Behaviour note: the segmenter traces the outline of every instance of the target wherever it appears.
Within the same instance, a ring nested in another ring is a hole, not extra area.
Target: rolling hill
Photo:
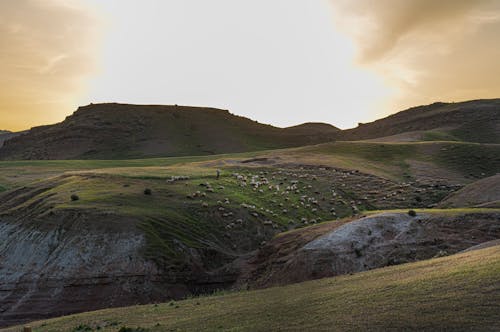
[[[500,99],[490,99],[488,100],[476,100],[454,103],[446,103],[438,102],[428,105],[414,107],[379,120],[370,123],[360,124],[357,128],[341,131],[338,136],[338,140],[361,140],[381,138],[389,136],[391,141],[423,140],[464,141],[482,143],[500,143]]]
[[[252,151],[314,144],[332,140],[337,129],[329,125],[314,124],[290,128],[279,128],[262,124],[243,117],[233,115],[227,111],[218,109],[178,106],[137,105],[113,104],[93,104],[79,108],[74,114],[68,117],[61,123],[33,128],[25,134],[7,141],[0,150],[0,159],[106,159],[201,155]]]
[[[497,145],[454,142],[434,142],[397,144],[366,142],[336,142],[305,147],[227,155],[117,160],[0,161],[0,222],[0,290],[0,327],[22,321],[102,308],[175,299],[232,287],[244,266],[255,265],[258,270],[273,263],[276,257],[273,253],[267,263],[260,260],[269,248],[289,249],[275,245],[273,238],[280,233],[291,230],[308,239],[311,226],[316,237],[322,235],[354,216],[373,210],[427,208],[439,203],[445,197],[463,187],[462,183],[493,174],[499,169]],[[429,231],[432,237],[421,241],[438,241],[425,251],[431,257],[446,245],[450,253],[493,239],[499,234],[489,226],[499,211],[488,209],[484,211],[459,211],[459,213],[476,213],[464,225],[464,235],[442,236],[440,223],[459,224],[460,218],[425,219],[425,223],[411,226],[422,234]],[[241,262],[257,249],[259,261],[254,263]],[[223,172],[218,180],[214,175],[217,168]],[[292,237],[296,247],[306,245]],[[315,275],[300,273],[307,280]],[[394,262],[409,258],[406,253]],[[449,180],[441,174],[454,174]],[[261,280],[261,275],[257,273],[254,281]],[[366,263],[368,268],[380,266]],[[432,227],[420,229],[423,224]],[[474,232],[472,241],[468,232]]]
[[[240,330],[298,329],[328,329],[334,322],[344,329],[401,329],[401,324],[417,330],[447,327],[495,328],[492,304],[499,296],[492,287],[494,271],[498,272],[498,253],[484,255],[485,251],[368,272],[363,271],[452,254],[499,240],[498,177],[500,170],[500,144],[496,144],[498,100],[423,106],[344,132],[328,124],[308,123],[283,129],[269,126],[216,109],[175,106],[103,104],[84,106],[60,124],[35,128],[10,139],[0,152],[0,164],[0,326],[91,310],[183,299],[220,290],[251,289],[289,284],[325,277],[340,277],[262,291],[274,299],[260,298],[261,291],[236,293],[226,297],[204,298],[145,307],[148,314],[135,316],[137,307],[112,310],[35,324],[36,330],[117,331],[123,326],[142,326],[152,331],[168,329],[192,330],[207,322],[210,329],[236,329],[224,312],[237,317]],[[212,312],[204,306],[214,299],[223,305]],[[396,307],[404,299],[415,299],[413,308]],[[347,313],[369,318],[355,325]],[[457,324],[451,308],[463,315]],[[442,287],[441,277],[450,283],[446,293]],[[186,316],[196,306],[194,321]],[[417,311],[421,314],[418,321],[409,320]],[[161,313],[166,321],[156,317],[154,309]],[[259,321],[255,316],[271,313]],[[421,274],[429,269],[439,274]],[[479,288],[486,286],[488,297]],[[61,160],[21,160],[17,159],[57,159]],[[467,300],[455,306],[459,298]],[[240,312],[250,315],[246,321]],[[490,265],[481,265],[484,258]]]
[[[454,207],[469,207],[473,206],[494,207],[500,207],[500,173],[493,176],[488,177],[472,183],[466,186],[460,190],[451,194],[450,196],[445,198],[438,206],[447,208]]]
[[[411,108],[371,123],[361,124],[355,129],[341,130],[329,124],[312,122],[286,128],[279,128],[262,124],[219,109],[183,106],[133,105],[112,103],[83,106],[61,123],[33,128],[27,132],[0,135],[0,141],[7,141],[0,149],[0,160],[29,159],[114,159],[206,155],[275,149],[302,146],[338,140],[381,140],[390,142],[399,141],[456,141],[500,144],[500,98],[453,103],[439,103]]]

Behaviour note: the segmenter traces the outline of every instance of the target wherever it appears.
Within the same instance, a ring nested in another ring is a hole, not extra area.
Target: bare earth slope
[[[405,213],[383,213],[347,222],[332,222],[279,235],[258,251],[248,262],[244,273],[240,276],[239,285],[251,288],[260,288],[364,271],[376,268],[427,259],[440,255],[449,255],[482,243],[500,238],[499,212],[493,213],[420,214],[413,218]]]
[[[477,100],[455,103],[443,103],[439,102],[428,105],[414,107],[379,120],[369,123],[361,124],[356,128],[342,131],[337,139],[348,140],[361,140],[378,138],[397,135],[411,132],[420,136],[420,140],[457,140],[482,143],[500,143],[500,99],[491,99],[489,100]],[[408,140],[408,137],[401,137],[402,140]]]
[[[462,254],[365,272],[357,274],[306,282],[298,284],[255,291],[233,293],[190,299],[183,301],[113,309],[85,313],[32,323],[34,331],[105,331],[148,331],[152,332],[169,331],[378,331],[498,331],[500,327],[500,291],[498,287],[498,272],[500,268],[500,245]],[[16,332],[22,329],[18,326],[3,331]]]
[[[0,150],[0,159],[105,159],[200,155],[240,152],[298,146],[323,142],[332,140],[337,129],[332,126],[324,124],[315,124],[287,129],[261,124],[246,118],[233,115],[226,111],[220,109],[176,106],[109,104],[95,104],[79,108],[75,113],[62,122],[54,125],[35,127],[25,134],[7,141]]]

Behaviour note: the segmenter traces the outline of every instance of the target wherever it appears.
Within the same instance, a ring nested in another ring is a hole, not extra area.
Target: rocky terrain
[[[4,142],[12,138],[20,135],[26,132],[12,132],[8,131],[0,130],[0,148],[3,146]]]

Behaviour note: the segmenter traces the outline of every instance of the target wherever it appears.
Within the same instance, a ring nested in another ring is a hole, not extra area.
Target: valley
[[[100,124],[103,104],[79,111],[66,122],[51,127],[35,129],[11,139],[0,152],[0,224],[0,326],[4,327],[35,320],[93,310],[156,303],[168,303],[83,314],[34,324],[35,332],[63,328],[78,331],[79,324],[93,330],[117,330],[124,325],[143,326],[151,331],[172,329],[189,330],[214,313],[209,310],[197,310],[194,320],[183,319],[195,302],[220,301],[208,294],[230,291],[228,303],[212,310],[225,310],[225,305],[237,305],[242,311],[245,296],[271,308],[272,315],[289,319],[287,314],[276,307],[283,286],[295,289],[289,300],[306,306],[325,301],[339,324],[348,324],[344,303],[350,297],[371,314],[366,322],[381,329],[398,326],[394,319],[377,320],[377,315],[387,315],[374,307],[377,301],[391,307],[403,296],[396,291],[383,300],[384,287],[396,287],[393,273],[408,273],[408,283],[402,292],[416,299],[424,295],[411,286],[421,283],[418,270],[439,266],[434,274],[429,274],[428,292],[436,292],[437,278],[451,278],[458,285],[466,280],[448,271],[485,271],[463,293],[452,295],[471,297],[478,287],[493,289],[485,305],[492,309],[499,293],[494,289],[498,246],[461,255],[466,249],[500,239],[500,211],[497,180],[500,169],[500,147],[495,140],[486,142],[455,140],[440,140],[379,138],[360,135],[358,140],[341,140],[353,133],[318,124],[308,124],[286,129],[282,143],[269,136],[269,143],[234,149],[222,144],[231,134],[214,127],[221,134],[209,144],[221,144],[222,148],[209,153],[187,150],[179,154],[160,149],[149,155],[136,145],[125,142],[118,149],[114,142],[121,134],[110,135],[91,155],[84,151],[89,141],[79,136],[87,144],[59,134],[69,126],[71,135],[88,130],[74,125],[80,117]],[[333,286],[330,295],[341,301],[333,305],[314,288],[345,283],[346,290]],[[490,324],[491,315],[474,321],[476,313],[463,305],[464,323]],[[367,281],[376,297],[371,307],[361,293],[368,290],[357,284],[357,277]],[[251,314],[241,330],[266,330]],[[158,110],[145,107],[146,116],[171,116],[172,109]],[[430,315],[415,321],[415,329],[432,326]],[[170,316],[178,304],[181,309],[175,319],[161,320],[155,313]],[[448,310],[440,300],[425,305],[434,310]],[[318,310],[318,330],[331,322]],[[188,109],[173,111],[191,115],[205,110]],[[219,324],[229,331],[233,327],[211,318],[208,324]],[[147,312],[153,325],[135,317]],[[492,261],[487,267],[477,259],[482,254]],[[133,115],[129,129],[133,131],[140,116]],[[317,294],[306,300],[299,294],[310,291]],[[272,324],[283,324],[293,330],[293,326],[274,319]],[[112,104],[111,115],[123,106]],[[397,315],[410,315],[410,311],[402,310]],[[447,297],[444,290],[435,296]],[[89,158],[74,161],[73,156]],[[130,319],[123,316],[130,309]],[[270,127],[265,132],[278,132]]]

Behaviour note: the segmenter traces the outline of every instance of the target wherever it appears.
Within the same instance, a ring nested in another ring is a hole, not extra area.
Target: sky
[[[80,105],[102,102],[115,102],[145,104],[173,104],[218,107],[266,123],[282,127],[307,122],[327,122],[342,128],[354,127],[360,122],[368,122],[412,106],[434,102],[500,97],[500,0],[486,0],[214,0],[0,0],[0,129],[18,130],[61,121]]]

